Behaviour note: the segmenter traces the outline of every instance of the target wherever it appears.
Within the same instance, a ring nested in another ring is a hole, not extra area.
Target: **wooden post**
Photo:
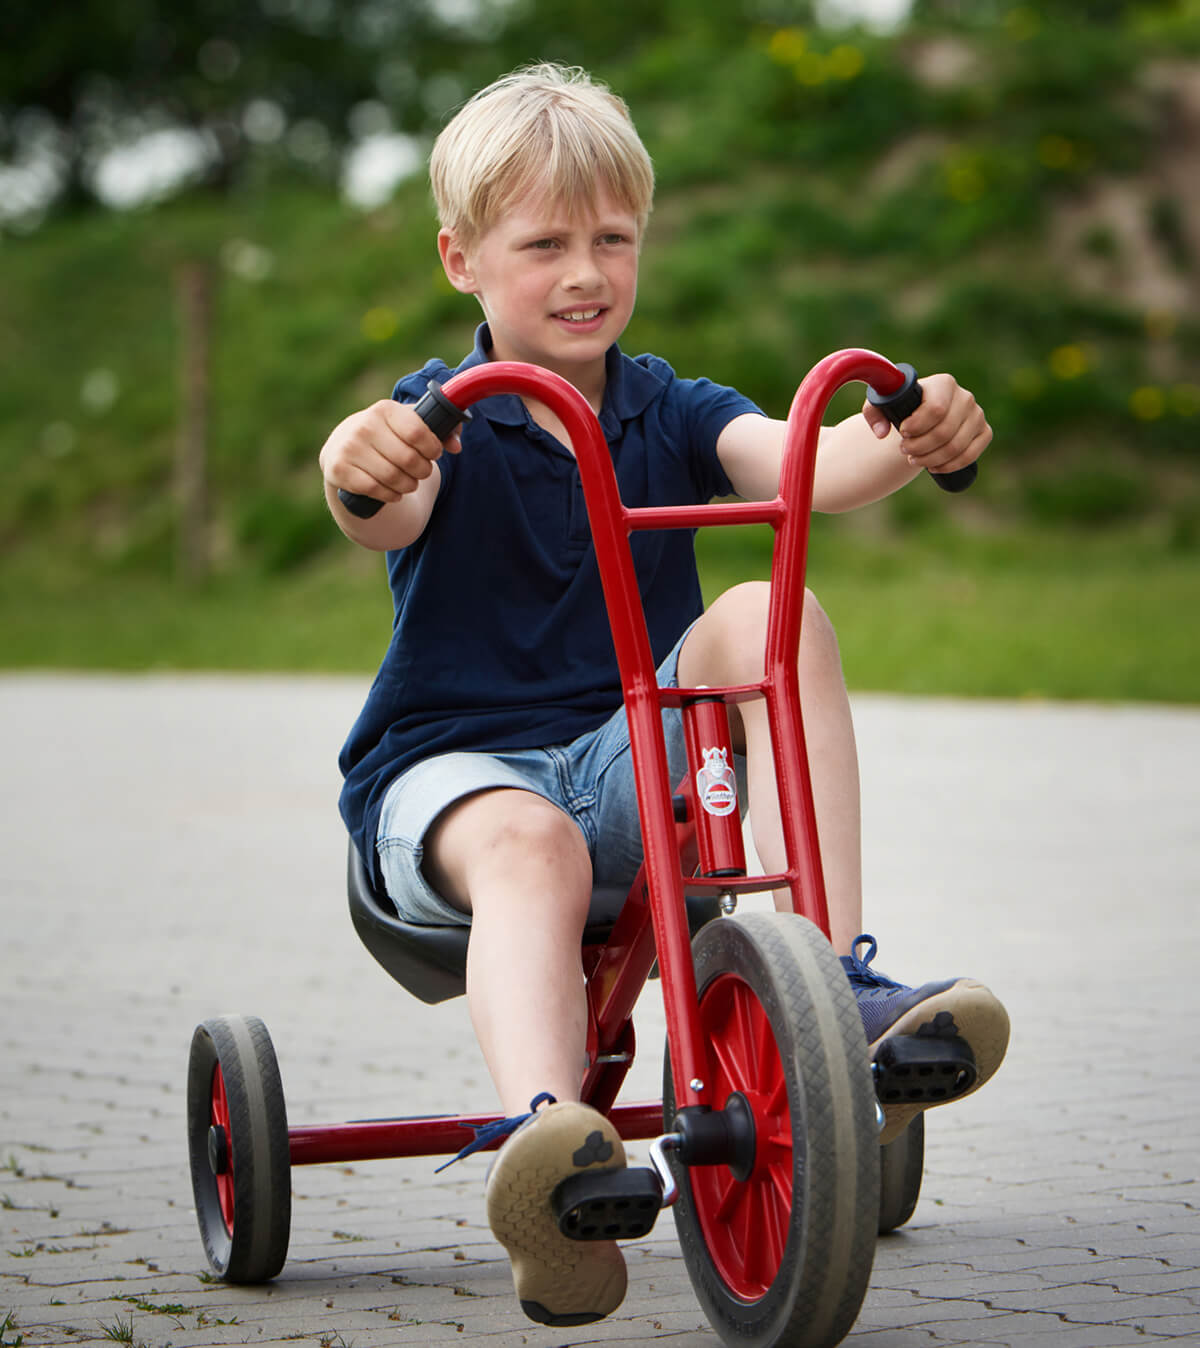
[[[211,263],[190,260],[176,268],[175,287],[180,329],[180,412],[174,468],[174,492],[176,505],[178,574],[186,580],[201,580],[209,571],[207,448],[210,401],[210,360],[214,275]]]

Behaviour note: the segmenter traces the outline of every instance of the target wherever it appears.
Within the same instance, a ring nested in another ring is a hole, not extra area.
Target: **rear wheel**
[[[674,1213],[686,1266],[699,1299],[716,1331],[728,1343],[818,1348],[839,1343],[854,1323],[866,1292],[872,1263],[879,1207],[879,1148],[873,1087],[859,1011],[846,977],[827,940],[812,924],[797,915],[771,913],[721,919],[706,926],[693,941],[702,1035],[710,1050],[707,1068],[715,1108],[736,1097],[735,1109],[753,1115],[753,1166],[676,1166],[680,1194]],[[669,1060],[665,1093],[668,1129],[675,1114]]]
[[[924,1113],[918,1113],[900,1135],[880,1148],[880,1205],[878,1231],[882,1236],[906,1223],[911,1217],[918,1201],[923,1177],[925,1128]]]
[[[274,1049],[264,1023],[255,1017],[225,1016],[204,1021],[194,1032],[189,1060],[187,1109],[189,1156],[197,1218],[206,1254],[214,1271],[232,1283],[257,1283],[271,1279],[282,1269],[287,1253],[291,1208],[289,1139],[283,1092]]]

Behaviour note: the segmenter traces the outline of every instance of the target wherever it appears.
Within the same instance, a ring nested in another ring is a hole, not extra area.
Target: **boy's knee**
[[[503,872],[506,877],[561,875],[567,887],[577,887],[585,882],[590,893],[590,859],[584,838],[575,822],[556,805],[533,792],[500,788],[470,797],[448,810],[435,824],[426,837],[426,867],[461,882],[470,891],[489,873]]]
[[[825,639],[836,639],[834,628],[832,623],[823,607],[812,590],[806,588],[804,599],[804,611],[801,631]]]
[[[492,845],[511,851],[522,857],[578,863],[587,859],[587,848],[578,826],[564,811],[552,802],[534,792],[513,792],[506,806],[504,817],[496,821],[489,840]]]
[[[705,614],[705,621],[710,622],[719,640],[729,649],[751,660],[758,659],[760,663],[764,646],[770,602],[770,586],[767,582],[753,581],[736,585],[719,597]]]
[[[735,637],[750,642],[756,642],[755,650],[764,650],[771,589],[767,582],[750,582],[733,588],[730,593],[734,598],[740,621],[740,630],[734,633]],[[802,642],[837,642],[832,623],[814,592],[806,587],[804,591],[801,631]]]
[[[710,665],[713,650],[718,651],[723,683],[750,683],[762,678],[771,589],[767,582],[754,581],[736,585],[715,600],[702,620],[704,634],[692,653],[691,667]],[[836,645],[836,636],[831,622],[814,593],[805,589],[802,625],[802,644]],[[717,676],[694,682],[717,682]],[[681,683],[693,682],[681,674]]]

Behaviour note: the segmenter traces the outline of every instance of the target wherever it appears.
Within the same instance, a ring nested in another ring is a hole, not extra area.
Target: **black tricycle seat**
[[[466,925],[439,926],[408,923],[398,915],[390,899],[376,889],[371,875],[351,840],[348,848],[347,889],[351,919],[364,946],[389,975],[422,1001],[432,1005],[465,993],[465,974],[470,927]],[[593,891],[590,913],[583,939],[584,946],[605,944],[627,897],[626,889],[598,888]],[[686,900],[689,929],[693,933],[719,913],[719,901],[714,894],[689,895]]]

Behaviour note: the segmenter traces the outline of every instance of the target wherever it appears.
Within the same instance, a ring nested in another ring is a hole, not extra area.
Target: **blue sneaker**
[[[933,982],[914,988],[899,983],[871,967],[878,945],[872,936],[864,934],[855,939],[851,954],[841,960],[857,999],[872,1060],[885,1041],[896,1036],[962,1040],[974,1056],[976,1074],[972,1084],[940,1099],[883,1103],[886,1120],[880,1142],[889,1142],[899,1135],[921,1109],[967,1096],[993,1076],[1005,1056],[1009,1035],[1009,1018],[1002,1004],[990,990],[976,980],[962,978]],[[861,958],[858,951],[864,943],[869,947]]]

